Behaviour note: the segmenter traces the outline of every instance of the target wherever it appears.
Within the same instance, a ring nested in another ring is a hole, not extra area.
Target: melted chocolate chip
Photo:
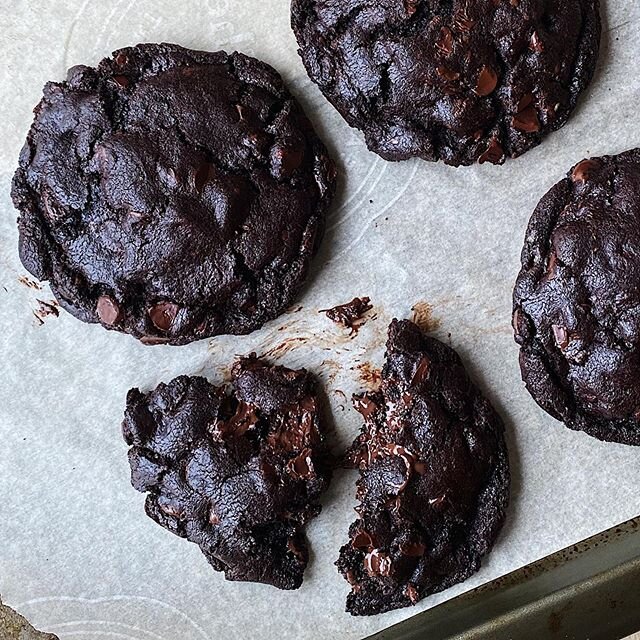
[[[437,74],[449,81],[454,81],[460,79],[460,73],[447,68],[443,66],[438,66],[436,69]]]
[[[331,320],[337,324],[340,324],[350,329],[352,333],[356,333],[363,324],[362,320],[364,315],[373,308],[368,297],[356,297],[351,302],[328,309],[321,310],[320,313],[324,313]]]
[[[537,53],[540,53],[544,51],[544,44],[537,31],[534,31],[531,38],[529,46],[530,50]]]
[[[374,549],[365,555],[364,562],[364,566],[369,576],[388,576],[391,574],[392,566],[392,562],[390,556],[377,549]]]

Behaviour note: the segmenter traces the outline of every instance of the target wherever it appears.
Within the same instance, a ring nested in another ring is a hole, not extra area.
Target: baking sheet
[[[601,443],[562,427],[538,409],[522,386],[510,326],[511,294],[526,224],[538,199],[579,159],[640,145],[639,4],[634,0],[605,1],[603,46],[598,74],[570,123],[536,149],[502,167],[453,168],[416,161],[390,165],[367,151],[360,135],[348,127],[305,76],[290,29],[287,0],[118,0],[49,2],[0,0],[2,66],[0,70],[0,361],[0,594],[38,627],[58,634],[61,639],[103,637],[145,640],[197,640],[241,637],[358,639],[460,593],[640,513],[640,451]],[[65,313],[45,316],[38,300],[51,301],[51,292],[31,284],[17,258],[16,214],[9,199],[10,179],[44,81],[63,78],[67,66],[94,63],[114,49],[142,41],[171,41],[193,48],[238,50],[265,59],[283,73],[339,161],[344,176],[312,282],[294,310],[249,337],[222,337],[183,347],[145,347],[129,337],[80,323]],[[302,589],[288,594],[263,585],[230,583],[211,570],[196,546],[171,535],[143,515],[144,496],[130,488],[126,449],[119,429],[126,391],[133,386],[148,389],[179,374],[202,374],[220,383],[236,354],[265,353],[284,365],[308,367],[324,380],[333,411],[337,442],[347,444],[361,424],[345,397],[371,384],[382,358],[386,326],[393,317],[408,317],[415,303],[430,314],[436,337],[451,341],[506,420],[514,481],[512,503],[505,531],[480,572],[470,580],[415,607],[372,618],[353,618],[342,612],[348,586],[332,566],[353,514],[355,472],[337,472],[320,516],[307,528],[313,556]],[[355,338],[317,312],[357,296],[370,295],[376,312]]]

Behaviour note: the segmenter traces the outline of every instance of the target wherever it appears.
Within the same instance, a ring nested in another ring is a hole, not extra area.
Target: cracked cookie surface
[[[196,52],[171,44],[146,44],[120,50],[94,68],[81,66],[70,69],[66,82],[46,84],[13,181],[12,199],[19,210],[20,254],[24,266],[40,280],[47,280],[61,305],[82,320],[129,333],[148,343],[181,344],[216,334],[246,334],[282,313],[293,301],[307,275],[309,263],[321,240],[325,213],[335,189],[335,168],[310,124],[274,69],[242,54]]]
[[[514,291],[514,327],[516,340],[520,345],[520,361],[523,379],[536,402],[551,415],[570,427],[602,440],[640,446],[640,224],[640,149],[616,155],[582,161],[540,201],[529,223],[522,255],[522,267]]]
[[[503,423],[490,404],[470,380],[457,354],[449,347],[425,334],[412,322],[394,320],[390,326],[380,391],[354,397],[355,406],[363,415],[365,423],[349,454],[348,460],[361,471],[357,491],[359,519],[350,526],[350,542],[341,549],[337,567],[353,588],[347,599],[347,611],[355,615],[372,615],[414,604],[423,598],[463,581],[479,569],[481,559],[492,547],[503,523],[509,498],[510,475]]]
[[[350,125],[363,131],[369,148],[387,160],[401,160],[416,157],[458,166],[481,162],[501,163],[508,157],[516,157],[540,143],[544,135],[563,126],[575,107],[580,94],[589,83],[596,67],[601,29],[598,0],[380,0],[373,2],[368,0],[292,0],[292,24],[308,74]]]
[[[145,507],[148,515],[166,529],[197,544],[215,570],[224,572],[227,580],[260,582],[284,589],[296,589],[301,585],[309,554],[303,526],[320,512],[319,497],[329,484],[330,470],[326,460],[325,429],[319,414],[316,381],[304,370],[296,371],[270,365],[252,357],[238,361],[233,370],[232,391],[211,385],[205,378],[181,376],[145,395],[137,389],[129,391],[123,429],[124,438],[129,446],[132,486],[148,494]]]

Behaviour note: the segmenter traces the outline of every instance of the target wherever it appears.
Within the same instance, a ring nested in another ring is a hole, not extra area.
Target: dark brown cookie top
[[[312,80],[351,125],[363,131],[369,148],[389,161],[419,157],[458,166],[482,162],[502,163],[506,157],[516,157],[540,143],[545,134],[564,125],[596,68],[600,30],[599,0],[358,0],[292,0],[292,22],[304,64]]]
[[[390,327],[380,391],[353,398],[365,421],[362,431],[352,448],[350,459],[360,470],[357,493],[359,519],[350,526],[350,542],[341,549],[337,566],[353,588],[347,600],[347,611],[355,615],[371,615],[414,604],[425,597],[462,581],[479,569],[481,559],[491,548],[504,521],[509,495],[510,475],[503,423],[489,403],[472,383],[455,351],[425,334],[412,322],[394,320]]]
[[[304,370],[296,371],[269,365],[251,356],[236,363],[230,390],[212,385],[204,378],[181,376],[147,394],[135,389],[129,391],[123,429],[124,438],[131,447],[129,451],[132,484],[138,491],[147,492],[146,513],[166,529],[197,544],[215,570],[224,571],[227,580],[267,583],[281,589],[295,589],[300,587],[309,556],[304,529],[305,523],[320,512],[319,495],[328,487],[330,472],[325,457],[325,428],[319,414],[316,381]]]
[[[542,408],[569,427],[603,440],[640,446],[640,253],[640,149],[625,153],[582,161],[540,201],[529,223],[522,255],[522,268],[515,287],[513,320],[516,340],[521,345],[520,360],[523,378],[531,394]]]
[[[12,198],[19,211],[20,255],[24,266],[40,280],[48,280],[60,303],[78,318],[132,334],[146,342],[179,344],[216,334],[250,332],[281,313],[295,299],[321,238],[325,212],[335,189],[335,169],[310,124],[274,69],[242,54],[194,52],[171,44],[145,44],[115,52],[95,68],[73,67],[64,83],[47,83],[14,178]]]

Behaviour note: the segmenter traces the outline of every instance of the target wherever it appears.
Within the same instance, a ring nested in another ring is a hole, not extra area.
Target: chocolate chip
[[[454,28],[461,32],[465,33],[469,33],[475,24],[473,20],[469,19],[466,15],[462,13],[458,13],[454,18],[453,23]]]
[[[220,519],[216,512],[215,512],[213,507],[211,507],[209,515],[209,523],[214,526],[220,523]]]
[[[498,82],[498,78],[496,73],[490,66],[484,66],[480,72],[475,90],[474,91],[480,96],[489,96],[495,89]]]
[[[167,515],[181,520],[184,516],[184,511],[170,504],[163,503],[158,505],[161,510]]]
[[[534,31],[531,37],[529,48],[532,52],[540,53],[544,51],[544,44],[540,37],[536,31]]]
[[[297,456],[289,461],[286,467],[293,476],[300,479],[309,478],[313,476],[314,469],[313,468],[313,464],[311,460],[311,452],[309,449],[305,449]]]
[[[336,323],[351,329],[351,334],[356,334],[364,323],[363,316],[373,308],[368,297],[355,297],[351,302],[336,306],[330,309],[322,309],[318,312],[323,313],[331,320]]]
[[[410,582],[405,589],[405,593],[406,597],[410,600],[412,604],[416,604],[420,598],[419,599],[419,594],[415,586]]]
[[[392,566],[391,558],[386,554],[376,549],[366,554],[364,560],[364,565],[365,569],[370,576],[374,576],[378,575],[385,576],[389,576],[391,572]]]
[[[493,164],[498,164],[503,161],[505,156],[504,151],[499,141],[495,137],[490,140],[489,145],[479,158],[479,163],[482,164],[489,162]]]
[[[156,304],[148,310],[148,314],[155,327],[162,331],[168,331],[171,327],[180,308],[177,304],[168,301],[164,301]]]
[[[115,58],[115,63],[120,66],[121,66],[125,65],[128,61],[128,57],[124,52],[120,52]]]
[[[130,81],[126,76],[122,75],[113,75],[112,80],[122,88],[126,88],[130,85]]]
[[[121,321],[123,317],[121,309],[117,302],[110,296],[103,295],[98,298],[96,306],[96,312],[101,322],[109,326],[115,325]]]
[[[216,428],[222,438],[227,437],[238,438],[244,436],[250,428],[251,428],[258,422],[258,418],[256,414],[255,407],[240,400],[237,407],[234,415],[227,420],[221,420],[216,424]]]
[[[453,49],[453,35],[451,31],[448,27],[442,27],[439,37],[435,44],[437,48],[447,55],[451,53]]]
[[[378,408],[376,404],[370,396],[365,394],[363,395],[354,395],[353,400],[354,408],[366,419],[374,413]]]
[[[373,549],[376,543],[375,543],[374,539],[368,531],[361,530],[354,536],[351,542],[352,546],[357,549]]]
[[[425,356],[419,360],[411,381],[411,386],[419,385],[427,379],[429,375],[430,365],[430,360]]]
[[[582,161],[574,167],[571,176],[572,181],[576,183],[582,183],[587,182],[590,178],[591,174],[601,166],[600,162],[594,159],[588,159]]]
[[[357,579],[353,571],[349,570],[348,569],[345,576],[347,580],[350,585],[355,586],[357,583]]]
[[[533,96],[531,96],[531,101],[526,97],[521,101],[520,110],[513,118],[512,123],[514,128],[527,133],[536,132],[540,130],[540,123],[535,105],[532,104]],[[527,101],[523,106],[526,99]]]
[[[450,70],[443,66],[438,66],[436,70],[439,75],[449,81],[454,81],[460,78],[460,73]]]
[[[553,324],[552,329],[557,346],[562,350],[566,349],[569,344],[569,338],[568,333],[566,328],[560,325]]]
[[[531,335],[530,321],[520,307],[519,307],[514,310],[512,318],[512,325],[514,330],[516,342],[521,342]]]
[[[446,498],[446,493],[439,496],[436,498],[429,498],[428,502],[430,506],[435,508],[439,507],[445,502]]]
[[[404,5],[406,13],[410,16],[414,15],[417,10],[417,6],[420,0],[404,0]]]

